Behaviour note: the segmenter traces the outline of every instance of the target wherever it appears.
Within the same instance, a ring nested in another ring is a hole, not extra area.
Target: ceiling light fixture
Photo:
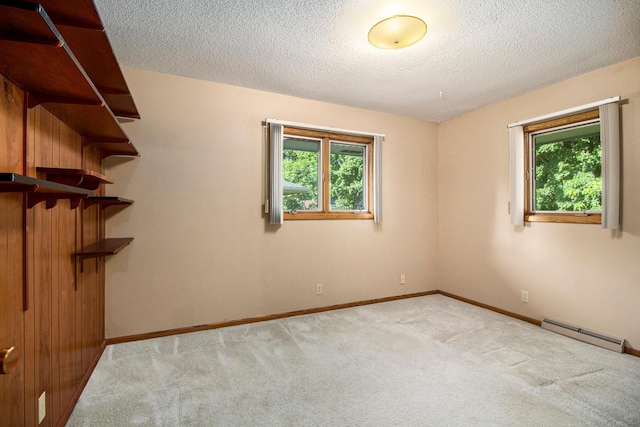
[[[368,39],[373,46],[383,49],[401,49],[413,45],[422,39],[425,35],[427,31],[427,25],[423,20],[414,16],[404,15],[397,15],[380,21],[369,30]]]

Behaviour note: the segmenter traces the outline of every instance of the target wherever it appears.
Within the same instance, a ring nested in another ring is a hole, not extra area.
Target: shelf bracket
[[[80,204],[85,197],[74,197],[69,199],[70,201],[70,209],[73,209],[71,210],[78,208]]]
[[[47,176],[47,179],[50,181],[65,185],[77,187],[81,186],[84,178],[81,176],[56,176],[52,178],[51,176]],[[94,190],[96,189],[91,189]]]
[[[93,196],[87,198],[83,200],[84,210],[94,205],[99,205],[103,211],[104,210],[109,207],[112,206],[126,207],[134,203],[133,200],[125,199],[120,197],[108,196]]]
[[[57,201],[61,199],[66,199],[70,200],[71,209],[76,209],[79,205],[83,199],[89,195],[75,195],[52,193],[27,193],[27,207],[30,209],[40,203],[44,201],[46,202],[46,209],[52,209],[57,205]]]
[[[84,272],[84,259],[86,258],[77,257],[76,269],[78,264],[80,265],[80,274],[83,274]],[[76,285],[76,291],[77,289],[77,284]],[[77,283],[77,279],[76,282]]]
[[[27,107],[31,109],[41,104],[53,103],[68,104],[78,105],[95,106],[102,106],[105,104],[102,102],[98,102],[94,100],[75,99],[67,97],[53,96],[44,94],[36,95],[27,92]]]

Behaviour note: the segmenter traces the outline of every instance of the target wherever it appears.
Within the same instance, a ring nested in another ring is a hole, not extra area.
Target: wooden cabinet
[[[134,201],[104,195],[104,188],[110,181],[103,175],[102,160],[111,155],[137,156],[138,152],[120,126],[116,116],[135,118],[139,116],[91,0],[48,1],[39,4],[16,1],[0,3],[0,326],[0,362],[4,354],[2,350],[13,348],[6,365],[11,371],[0,375],[0,426],[63,426],[104,348],[104,257],[116,253],[131,242],[132,238],[105,239],[105,208],[116,205],[128,206]],[[45,392],[46,417],[39,421],[38,400]]]

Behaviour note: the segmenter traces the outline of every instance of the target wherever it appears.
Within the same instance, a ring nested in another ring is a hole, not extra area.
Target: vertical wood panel
[[[26,277],[30,309],[25,314],[25,426],[37,426],[37,406],[35,366],[36,356],[36,334],[34,300],[35,288],[34,281],[35,267],[33,262],[34,256],[34,231],[35,222],[33,209],[25,209],[25,225],[27,230],[24,242],[26,258],[23,262],[26,273]],[[27,120],[25,144],[26,160],[24,173],[29,176],[35,176],[35,149],[37,109],[31,109],[26,112]]]
[[[52,422],[58,420],[60,413],[59,407],[60,391],[60,373],[59,369],[60,363],[59,320],[59,270],[61,261],[61,255],[59,251],[59,234],[60,230],[66,228],[67,224],[61,222],[60,211],[69,209],[69,202],[66,200],[61,200],[55,208],[51,209],[52,222],[51,235],[51,296],[51,310],[50,314],[51,330],[51,350],[49,370],[50,370],[49,396],[47,398],[47,412]],[[61,121],[52,116],[52,150],[51,167],[61,167],[60,160],[60,147],[62,143],[60,132]]]
[[[88,340],[85,342],[86,350],[83,359],[83,364],[88,368],[99,349],[104,338],[104,334],[101,328],[104,316],[102,314],[103,307],[101,304],[103,291],[102,290],[103,282],[101,278],[104,266],[104,258],[96,258],[87,262],[87,267],[91,264],[90,275],[87,277],[88,281],[85,297],[87,311],[82,315],[87,322],[87,329],[85,337]],[[95,205],[85,211],[84,225],[85,239],[85,244],[95,242],[103,237],[102,229],[104,224],[101,220],[102,210]],[[86,147],[84,153],[84,168],[102,173],[101,159],[100,153],[92,147]],[[101,187],[100,192],[104,191]]]
[[[76,371],[76,375],[81,377],[85,371],[84,366],[82,362],[83,358],[83,343],[82,310],[83,296],[85,286],[80,267],[76,264],[74,268],[74,273],[76,282],[75,299],[76,320],[75,327],[75,339],[76,347],[75,351]],[[84,209],[78,211],[76,218],[76,234],[75,238],[76,242],[75,248],[79,249],[83,247],[84,240],[82,231],[83,227]]]
[[[36,373],[35,389],[36,399],[44,392],[48,394],[47,403],[47,415],[40,426],[51,426],[52,400],[53,391],[51,385],[52,327],[51,323],[52,307],[53,266],[52,240],[53,232],[52,222],[54,209],[46,209],[46,203],[40,203],[33,208],[34,220],[34,256],[32,261],[34,266],[34,283],[35,287],[34,298],[36,345],[36,355],[35,359]],[[54,143],[53,128],[53,116],[43,108],[37,107],[35,135],[35,158],[36,166],[51,166],[53,162],[53,147]]]
[[[98,342],[97,329],[97,319],[98,287],[97,281],[99,273],[99,258],[84,260],[84,270],[81,283],[82,291],[82,310],[81,314],[82,342],[83,351],[82,358],[82,364],[84,370],[88,369],[100,343]],[[83,243],[85,246],[98,241],[98,221],[99,207],[95,205],[83,211]]]
[[[0,418],[2,424],[19,426],[24,424],[25,409],[24,402],[25,360],[23,298],[23,196],[19,194],[0,193],[0,273],[0,348],[8,348],[14,346],[19,357],[19,364],[10,374],[0,375]],[[24,117],[24,97],[22,92],[0,75],[0,148],[0,171],[23,173]]]
[[[58,343],[59,365],[59,385],[60,395],[58,408],[61,413],[70,402],[81,378],[81,370],[77,368],[79,362],[78,353],[79,346],[76,335],[76,299],[74,265],[73,253],[76,247],[76,217],[80,209],[73,210],[67,206],[59,210],[59,229],[58,233],[59,257],[59,320]],[[71,168],[81,168],[81,142],[79,136],[62,123],[60,130],[60,167]]]

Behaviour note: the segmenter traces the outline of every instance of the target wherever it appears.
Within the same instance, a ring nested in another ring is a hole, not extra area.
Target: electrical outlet
[[[400,285],[402,285],[406,284],[406,278],[404,274],[401,274],[400,277]]]
[[[526,303],[530,302],[529,301],[528,291],[522,291],[521,296],[522,302]]]
[[[42,423],[42,422],[46,416],[46,392],[43,391],[38,400],[38,417],[39,419],[38,424]]]
[[[323,292],[323,285],[321,284],[317,284],[316,287],[316,295],[321,295]]]

